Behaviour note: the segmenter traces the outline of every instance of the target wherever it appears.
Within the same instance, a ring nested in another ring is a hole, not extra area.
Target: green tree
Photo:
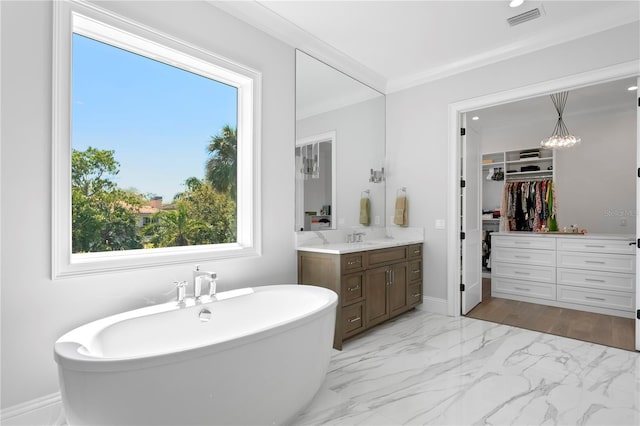
[[[152,216],[152,222],[142,229],[143,235],[149,238],[149,242],[155,247],[167,247],[193,245],[228,243],[236,241],[236,205],[229,194],[223,194],[215,190],[212,185],[194,178],[189,178],[185,183],[187,190],[175,196],[176,210],[161,211]]]
[[[133,249],[142,248],[141,240],[136,226],[137,220],[137,210],[141,205],[142,201],[140,196],[131,192],[120,190],[112,180],[119,172],[119,164],[115,159],[113,150],[100,150],[90,147],[83,151],[73,150],[72,155],[72,249],[74,253]]]
[[[236,201],[237,189],[237,130],[225,125],[219,134],[211,138],[207,148],[210,157],[206,165],[206,180],[212,185],[214,189],[222,193],[229,193],[232,199]]]

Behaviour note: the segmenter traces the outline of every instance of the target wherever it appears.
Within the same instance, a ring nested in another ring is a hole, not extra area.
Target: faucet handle
[[[174,285],[176,286],[177,292],[177,302],[180,303],[184,303],[185,298],[186,294],[186,287],[189,283],[186,281],[174,281]]]

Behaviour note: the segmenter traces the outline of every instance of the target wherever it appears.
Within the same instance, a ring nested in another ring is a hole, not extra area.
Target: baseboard
[[[435,297],[423,296],[423,304],[418,305],[418,309],[420,309],[429,312],[443,315],[447,315],[448,309],[448,303],[446,299],[434,298]]]
[[[0,423],[4,426],[31,426],[35,425],[58,426],[65,425],[66,421],[63,412],[60,392],[56,392],[27,402],[3,409],[0,414]]]

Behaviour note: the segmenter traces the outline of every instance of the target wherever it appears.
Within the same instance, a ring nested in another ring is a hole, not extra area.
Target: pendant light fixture
[[[551,95],[551,99],[558,114],[558,120],[551,136],[541,141],[541,147],[547,149],[560,149],[573,147],[581,142],[581,138],[570,134],[564,122],[562,117],[568,96],[568,91],[556,93]]]

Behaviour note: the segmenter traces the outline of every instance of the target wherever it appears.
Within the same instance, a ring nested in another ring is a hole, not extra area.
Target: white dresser
[[[604,235],[538,234],[511,232],[507,233],[496,233],[492,235],[492,296],[631,318],[635,316],[635,237],[627,235]]]

